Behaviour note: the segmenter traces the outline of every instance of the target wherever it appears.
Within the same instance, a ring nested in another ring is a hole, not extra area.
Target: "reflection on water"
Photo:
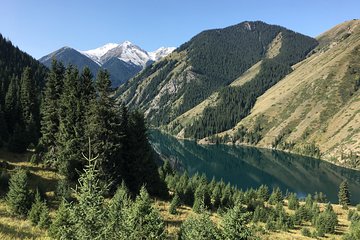
[[[339,167],[326,162],[311,158],[277,151],[250,147],[240,147],[221,145],[199,145],[192,141],[178,140],[171,136],[152,129],[149,136],[151,144],[163,159],[168,159],[174,164],[177,169],[182,171],[186,170],[191,175],[197,172],[206,174],[209,179],[213,177],[218,180],[222,179],[240,188],[245,189],[253,187],[256,188],[262,184],[266,184],[271,188],[278,185],[283,191],[288,190],[292,192],[296,192],[301,198],[308,193],[324,192],[330,202],[337,203],[338,186],[343,179],[347,179],[349,183],[349,188],[351,192],[352,201],[354,204],[360,202],[360,172]]]

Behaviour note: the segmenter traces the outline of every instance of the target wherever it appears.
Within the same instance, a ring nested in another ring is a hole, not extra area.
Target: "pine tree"
[[[350,203],[350,193],[347,180],[343,180],[339,187],[339,194],[338,192],[339,203],[344,209],[348,209],[347,208]]]
[[[96,82],[98,97],[98,99],[93,99],[91,102],[88,114],[86,128],[85,132],[87,137],[91,138],[94,153],[99,155],[98,159],[99,163],[100,176],[107,182],[112,182],[112,189],[122,182],[123,161],[121,157],[121,138],[119,114],[116,109],[114,100],[110,97],[111,85],[109,75],[106,71],[100,70],[97,77]]]
[[[81,105],[81,96],[78,90],[80,87],[80,82],[77,69],[71,65],[66,69],[62,93],[59,101],[60,113],[58,134],[56,134],[57,146],[57,165],[60,173],[64,175],[69,179],[76,179],[76,168],[81,169],[80,154],[78,150],[83,148],[82,140],[84,135],[79,135],[84,132],[82,129],[84,125],[82,121],[81,115],[83,115]]]
[[[277,188],[274,188],[272,193],[269,199],[269,203],[271,204],[275,204],[281,202],[283,200],[282,193],[279,187],[275,187]]]
[[[42,211],[43,205],[40,195],[39,191],[37,190],[35,195],[35,199],[29,212],[28,217],[28,218],[35,227],[39,222],[40,220],[40,215]]]
[[[20,110],[22,117],[21,125],[22,123],[25,129],[24,138],[25,136],[27,145],[31,143],[35,144],[38,139],[38,131],[36,123],[38,119],[38,107],[36,94],[35,83],[30,67],[26,67],[23,72],[21,77],[20,84],[21,82],[20,89]]]
[[[221,189],[219,184],[215,184],[217,185],[215,186],[212,192],[212,197],[211,195],[212,201],[212,206],[216,209],[218,209],[220,207],[221,203]]]
[[[41,112],[42,117],[41,124],[41,132],[42,136],[40,141],[41,145],[45,148],[45,160],[52,164],[56,164],[55,146],[56,148],[56,137],[58,132],[59,126],[59,100],[62,92],[63,86],[64,71],[64,67],[61,62],[57,62],[56,60],[53,60],[51,70],[48,76],[44,92],[44,95]]]
[[[200,240],[204,240],[213,239],[211,240],[221,239],[219,231],[215,225],[211,220],[208,214],[207,213],[203,213],[195,216],[191,216],[185,220],[181,226],[179,234],[179,239],[184,240],[191,240],[195,239]]]
[[[106,229],[106,233],[105,238],[108,239],[125,239],[130,233],[132,229],[129,229],[129,225],[127,223],[128,220],[130,220],[130,211],[132,204],[127,187],[123,181],[122,183],[118,188],[113,198],[112,198],[109,206],[108,221]]]
[[[299,201],[295,193],[291,193],[288,198],[288,205],[289,209],[294,210],[298,208],[299,206]]]
[[[12,213],[17,214],[15,215],[25,216],[28,212],[30,208],[31,200],[31,195],[29,189],[28,179],[28,175],[26,171],[22,169],[18,169],[15,174],[11,176],[9,183],[9,191],[7,194],[6,199]]]
[[[47,206],[46,202],[42,202],[41,206],[41,210],[39,218],[38,226],[43,229],[48,229],[51,224],[51,219],[49,214],[49,210]]]
[[[326,208],[325,211],[321,212],[318,216],[315,223],[316,229],[318,232],[327,233],[334,233],[335,231],[335,229],[338,224],[338,219],[336,213],[334,212],[332,207],[330,203],[329,203]]]
[[[170,214],[177,214],[177,209],[180,205],[180,199],[178,194],[176,193],[175,193],[173,198],[170,204],[169,211]]]
[[[247,212],[238,204],[236,204],[233,209],[229,209],[228,211],[225,215],[222,221],[223,231],[223,238],[226,239],[239,239],[237,240],[245,239],[243,240],[248,239],[252,235],[251,231],[247,225],[250,221],[251,213]]]
[[[257,194],[259,199],[260,199],[264,201],[268,201],[269,197],[269,190],[267,186],[265,185],[261,185],[258,189]]]
[[[73,206],[73,210],[71,212],[74,224],[75,234],[75,238],[80,239],[102,239],[105,233],[106,215],[105,217],[106,212],[104,206],[104,199],[103,194],[106,188],[100,184],[99,175],[99,171],[97,168],[97,157],[92,157],[90,141],[89,142],[89,150],[88,157],[84,157],[88,163],[85,167],[84,172],[80,177],[78,181],[78,187],[76,191],[76,196],[78,203]]]
[[[65,201],[62,201],[56,213],[55,218],[52,223],[49,230],[49,234],[52,238],[57,239],[75,239],[74,234],[75,236],[74,229],[74,224],[71,218],[70,207]]]
[[[4,143],[8,141],[8,129],[7,124],[5,119],[5,115],[1,106],[0,104],[0,148],[2,147]]]
[[[19,105],[18,101],[19,97],[19,86],[18,84],[19,80],[14,75],[11,79],[5,98],[5,110],[4,108],[6,123],[7,121],[7,127],[9,128],[8,133],[12,134],[14,130],[16,124],[19,124],[20,115],[19,112]]]
[[[144,186],[140,190],[140,192],[135,201],[131,209],[130,219],[126,221],[130,223],[131,234],[127,237],[130,239],[144,239],[142,238],[151,239],[166,239],[165,226],[164,222],[160,214],[151,204],[151,200],[149,195]]]

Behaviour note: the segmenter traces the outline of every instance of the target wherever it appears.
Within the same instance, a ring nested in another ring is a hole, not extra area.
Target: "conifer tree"
[[[28,215],[28,218],[35,227],[39,222],[40,220],[40,213],[41,215],[43,205],[42,202],[39,191],[38,192],[38,188],[35,194],[35,198],[31,208]]]
[[[18,169],[15,174],[12,175],[9,182],[9,190],[7,194],[6,199],[12,213],[17,214],[15,215],[25,216],[28,212],[30,208],[31,204],[31,197],[29,189],[28,179],[28,175],[26,171],[22,169]]]
[[[294,210],[298,208],[299,206],[299,201],[295,193],[291,193],[288,198],[288,205],[289,209]]]
[[[344,209],[348,209],[347,208],[350,203],[350,193],[347,180],[343,180],[339,187],[339,194],[338,192],[339,203]]]
[[[122,184],[118,188],[113,198],[112,198],[109,206],[108,221],[106,229],[106,239],[126,239],[129,235],[132,230],[127,223],[130,219],[130,211],[132,204],[127,187],[123,181]]]
[[[49,230],[49,234],[52,238],[57,239],[74,239],[75,237],[74,228],[74,224],[71,218],[70,207],[65,201],[62,201],[56,213],[55,218],[51,225]]]
[[[206,240],[211,239],[215,240],[217,239],[221,239],[219,231],[215,225],[211,220],[208,214],[207,213],[203,213],[195,216],[191,216],[185,220],[181,226],[179,234],[179,239],[184,240],[191,240],[195,239],[200,240]]]
[[[170,214],[175,214],[177,213],[177,209],[180,205],[180,199],[178,194],[176,193],[175,193],[173,198],[170,204],[169,211]]]
[[[326,208],[325,211],[321,212],[318,216],[315,223],[316,229],[318,232],[327,233],[334,233],[335,231],[335,229],[338,223],[338,219],[336,213],[334,212],[332,207],[330,203],[329,203]]]
[[[261,185],[258,189],[257,194],[259,199],[260,199],[264,201],[268,201],[269,197],[269,190],[267,186],[265,185]]]
[[[105,235],[106,213],[104,205],[104,199],[103,194],[107,187],[101,186],[99,178],[99,171],[97,168],[97,157],[92,157],[90,139],[89,141],[89,150],[87,158],[84,156],[87,162],[83,173],[78,180],[78,187],[76,191],[76,196],[78,203],[74,205],[71,213],[74,225],[75,238],[80,239],[102,239]]]
[[[219,183],[218,185],[217,183],[212,192],[212,197],[211,195],[212,201],[212,206],[216,209],[218,209],[220,207],[221,203],[221,191]]]
[[[20,84],[21,82],[20,89],[20,110],[22,118],[21,124],[23,124],[25,129],[24,136],[26,139],[27,145],[31,143],[35,144],[38,139],[38,127],[36,123],[38,119],[38,107],[36,94],[35,83],[30,67],[26,67],[23,72],[21,77]]]
[[[84,132],[82,129],[84,125],[80,116],[84,114],[81,107],[81,96],[78,91],[80,87],[78,72],[76,68],[71,65],[66,69],[62,93],[60,97],[59,104],[60,111],[59,114],[59,127],[57,135],[56,133],[57,147],[57,165],[60,173],[64,175],[69,179],[76,179],[76,168],[81,169],[81,161],[80,163],[81,156],[78,150],[83,148],[82,144],[83,135],[79,135]]]
[[[152,205],[150,197],[147,191],[144,186],[140,190],[140,192],[131,208],[130,218],[126,221],[130,224],[131,233],[128,237],[130,239],[142,239],[146,236],[147,239],[166,239],[165,226],[164,222],[160,214]]]
[[[98,99],[93,99],[91,102],[88,114],[86,128],[85,132],[87,137],[91,138],[94,153],[99,155],[98,162],[99,160],[99,168],[101,177],[108,182],[112,182],[114,187],[121,183],[121,171],[123,168],[123,162],[121,158],[121,134],[119,125],[120,125],[119,115],[116,109],[114,100],[110,97],[111,85],[109,75],[106,71],[100,70],[96,80],[96,87],[98,95]]]
[[[8,131],[7,124],[6,122],[4,113],[1,106],[0,107],[0,149],[4,143],[7,142],[8,138]]]
[[[49,210],[45,201],[43,202],[42,203],[41,212],[39,218],[38,226],[43,229],[48,229],[51,224],[51,219],[49,214]]]
[[[52,164],[56,163],[55,159],[56,159],[55,151],[56,143],[56,137],[58,132],[59,124],[59,100],[63,89],[64,67],[61,62],[57,62],[56,60],[53,60],[51,70],[48,76],[44,92],[44,95],[41,112],[42,117],[41,124],[41,132],[42,136],[40,141],[41,145],[45,148],[45,160]]]
[[[12,152],[22,153],[26,151],[27,146],[27,142],[24,136],[25,129],[24,128],[21,124],[16,124],[14,130],[13,134],[10,137],[8,143],[8,150]]]
[[[19,105],[18,101],[19,97],[19,87],[18,83],[19,81],[17,77],[13,76],[11,79],[10,84],[6,93],[5,100],[5,110],[4,108],[5,117],[7,124],[8,129],[9,128],[8,133],[12,134],[14,130],[16,124],[19,124],[20,115],[19,112]]]
[[[250,221],[251,213],[247,212],[242,208],[240,204],[236,204],[233,208],[228,210],[228,211],[223,218],[222,222],[223,232],[223,238],[226,239],[239,239],[237,240],[245,239],[243,240],[249,239],[249,238],[252,234],[250,229],[249,229],[247,225]]]
[[[274,188],[272,193],[269,199],[269,203],[271,204],[275,204],[281,202],[283,200],[282,193],[279,187],[275,187],[277,188]]]

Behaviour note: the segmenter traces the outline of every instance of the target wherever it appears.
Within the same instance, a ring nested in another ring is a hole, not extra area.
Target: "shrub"
[[[312,234],[311,233],[309,229],[307,228],[303,228],[301,229],[301,233],[303,236],[310,237],[311,237]]]

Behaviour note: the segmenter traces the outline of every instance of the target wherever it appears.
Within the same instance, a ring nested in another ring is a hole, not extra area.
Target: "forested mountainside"
[[[313,52],[311,56],[293,67],[294,70],[277,84],[268,90],[258,99],[249,116],[237,123],[236,127],[219,135],[223,142],[252,143],[262,147],[271,147],[298,152],[302,154],[320,157],[345,166],[356,168],[360,167],[360,137],[359,133],[360,127],[360,90],[360,20],[353,20],[338,25],[318,37],[319,45]],[[251,139],[249,132],[256,136],[256,140]]]
[[[192,138],[202,138],[231,128],[244,117],[248,115],[257,98],[292,70],[290,66],[305,58],[310,51],[317,46],[318,42],[314,39],[291,31],[279,26],[258,22],[245,22],[222,29],[208,30],[197,35],[188,42],[184,44],[163,60],[148,67],[127,83],[121,86],[117,91],[118,101],[123,101],[131,107],[143,109],[151,125],[164,127],[172,133]],[[190,118],[185,121],[181,121],[184,114],[201,103],[204,111],[192,113]],[[258,68],[259,74],[242,82],[238,79],[247,73],[250,68]],[[213,100],[208,104],[201,102],[211,96]],[[217,101],[219,104],[210,104]],[[234,83],[238,80],[238,85]]]
[[[39,132],[40,122],[39,110],[41,91],[44,85],[47,68],[29,55],[23,52],[0,34],[0,146],[8,142],[11,147],[18,144],[23,146],[36,142],[39,135],[34,133]]]

